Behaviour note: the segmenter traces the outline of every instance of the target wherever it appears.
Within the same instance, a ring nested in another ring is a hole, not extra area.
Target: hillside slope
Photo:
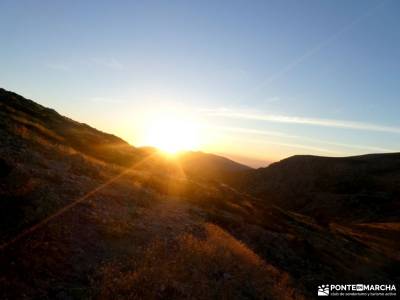
[[[132,165],[124,166],[124,152],[110,152],[109,142],[125,145],[118,139],[57,115],[30,101],[18,98],[19,106],[0,98],[0,239],[0,294],[2,299],[307,299],[315,297],[318,283],[361,282],[398,282],[400,266],[399,223],[394,217],[378,215],[379,211],[374,209],[376,221],[360,222],[356,217],[351,223],[348,215],[345,222],[339,219],[325,222],[290,209],[277,206],[266,198],[262,199],[213,180],[192,177],[179,171],[179,160],[174,162],[147,153],[142,159],[136,158],[137,148],[129,148],[127,157],[135,161]],[[88,133],[96,136],[93,146],[102,145],[94,152],[73,142],[77,140],[85,141]],[[298,169],[288,169],[281,181],[287,181]],[[265,170],[241,170],[242,173],[256,174]],[[67,132],[72,126],[74,135],[70,137]],[[388,176],[390,185],[394,177]]]
[[[218,155],[208,153],[200,152],[187,151],[179,154],[178,159],[180,164],[187,175],[193,177],[197,179],[205,179],[221,181],[227,176],[245,171],[253,169],[247,166]]]
[[[44,107],[19,95],[0,88],[0,128],[22,135],[30,135],[29,138],[67,147],[91,157],[107,163],[111,163],[125,167],[130,167],[148,156],[146,164],[141,168],[158,168],[163,170],[171,168],[168,161],[159,156],[155,148],[148,147],[136,148],[114,135],[102,132],[86,124],[77,122],[61,115],[52,109]],[[212,179],[220,178],[225,174],[233,171],[246,170],[251,168],[219,156],[200,152],[184,152],[178,157],[185,172],[192,175]],[[1,138],[6,139],[6,132]]]
[[[30,134],[37,140],[43,139],[45,141],[70,147],[75,150],[98,159],[111,163],[127,166],[142,158],[147,154],[132,146],[116,136],[99,131],[85,124],[74,121],[59,114],[53,110],[42,106],[34,102],[16,94],[0,88],[0,98],[1,128],[8,128],[8,130],[19,130],[21,134]]]
[[[232,180],[232,184],[241,189],[280,207],[315,217],[325,222],[333,221],[364,222],[370,221],[379,222],[384,222],[400,221],[400,152],[391,154],[377,154],[349,157],[337,158],[310,156],[294,156],[273,164],[268,167],[244,172]]]

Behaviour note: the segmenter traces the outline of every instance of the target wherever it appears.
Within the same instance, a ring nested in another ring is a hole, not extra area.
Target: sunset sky
[[[192,149],[224,154],[255,166],[296,154],[339,156],[379,152],[398,152],[400,148],[400,1],[160,1],[15,1],[1,0],[0,5],[0,86],[55,109],[62,114],[123,138],[135,146],[154,144],[153,135],[162,130],[185,130],[184,134],[176,137],[186,140],[185,145]]]

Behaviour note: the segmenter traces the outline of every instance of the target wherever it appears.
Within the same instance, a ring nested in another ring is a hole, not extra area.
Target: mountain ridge
[[[58,142],[66,143],[77,150],[94,157],[105,161],[128,167],[147,156],[156,152],[156,149],[152,147],[136,147],[113,134],[107,133],[99,130],[85,123],[78,122],[62,115],[52,109],[43,106],[29,99],[27,99],[13,92],[0,88],[0,102],[2,106],[2,110],[12,113],[12,110],[25,113],[34,121],[49,129],[51,133],[40,131],[40,128],[36,128],[39,134],[46,135],[46,138]],[[179,156],[192,160],[196,157],[204,162],[206,156],[214,162],[220,162],[222,170],[226,164],[231,169],[245,169],[245,166],[227,158],[208,153],[188,151]],[[102,148],[98,151],[93,151],[92,148]],[[101,155],[105,151],[110,152],[105,155]],[[218,171],[218,164],[214,167]],[[33,125],[24,123],[25,126]],[[79,140],[74,137],[79,135]],[[97,143],[100,141],[104,142],[101,144]],[[85,146],[88,142],[89,147]],[[23,120],[18,121],[23,122]]]
[[[233,173],[229,159],[213,170],[200,161],[195,169],[196,154],[186,160],[186,171],[182,173],[182,166],[150,149],[138,154],[137,149],[80,125],[74,126],[57,117],[52,112],[37,114],[40,109],[6,105],[3,97],[11,95],[0,91],[0,266],[0,295],[6,299],[215,299],[310,299],[315,297],[318,285],[322,283],[374,282],[397,283],[400,279],[399,169],[397,154],[354,159],[339,159],[307,157],[292,157],[266,168],[248,169],[234,164]],[[201,154],[202,159],[221,159],[213,155]],[[122,147],[107,147],[111,140]]]
[[[369,218],[368,210],[373,206],[379,207],[379,213],[373,214],[369,217],[380,216],[383,221],[386,216],[389,220],[393,218],[397,220],[396,213],[400,210],[396,200],[400,195],[400,153],[388,153],[386,154],[372,154],[344,157],[327,157],[307,155],[301,155],[293,156],[272,164],[265,168],[261,168],[242,173],[241,176],[231,178],[229,182],[240,190],[244,190],[257,197],[262,198],[281,207],[319,218],[323,217],[333,220],[340,218],[346,219],[352,219],[357,216],[360,220]],[[346,210],[353,205],[353,215],[349,216]],[[316,207],[325,207],[324,211]]]

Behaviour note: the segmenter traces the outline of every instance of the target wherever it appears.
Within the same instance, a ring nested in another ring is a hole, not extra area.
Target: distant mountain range
[[[393,153],[389,154],[374,154],[350,157],[338,158],[311,156],[294,156],[273,164],[268,167],[245,171],[239,176],[233,177],[230,183],[235,186],[269,202],[278,205],[283,208],[309,215],[325,221],[376,222],[398,220],[400,208],[400,153]]]
[[[153,148],[136,148],[117,137],[97,130],[85,124],[74,121],[17,94],[0,89],[0,266],[0,294],[3,299],[296,299],[315,298],[319,284],[350,283],[399,283],[400,276],[400,154],[375,154],[353,157],[335,158],[311,156],[293,156],[264,168],[254,169],[217,155],[198,152],[183,152],[174,160],[166,158]]]

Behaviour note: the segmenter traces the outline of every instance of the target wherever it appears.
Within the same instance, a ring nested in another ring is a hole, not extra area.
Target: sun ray
[[[199,127],[191,120],[174,117],[163,117],[161,118],[157,118],[150,122],[146,136],[146,144],[154,146],[166,153],[170,154],[174,154],[181,151],[190,150],[195,150],[199,147],[200,141]]]

